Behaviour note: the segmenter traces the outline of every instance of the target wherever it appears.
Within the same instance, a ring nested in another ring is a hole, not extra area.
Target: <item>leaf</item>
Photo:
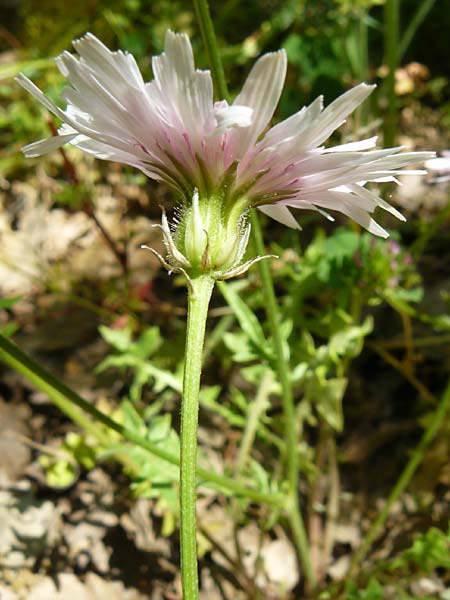
[[[237,333],[227,332],[222,336],[226,347],[233,353],[233,362],[244,363],[253,361],[258,358],[258,354],[255,349],[254,346],[246,335],[241,332]]]
[[[397,300],[402,301],[417,303],[421,302],[424,296],[424,290],[422,287],[418,287],[410,289],[406,289],[401,287],[395,287],[391,293]]]
[[[316,376],[307,381],[305,387],[305,398],[315,407],[317,412],[328,425],[336,431],[342,431],[344,424],[344,418],[342,408],[342,402],[347,384],[347,379],[344,377],[329,379],[325,379],[326,368],[322,367],[316,370]]]
[[[367,587],[363,590],[359,590],[354,582],[347,582],[346,587],[346,591],[345,596],[346,600],[383,600],[383,589],[379,582],[375,579],[371,579]]]
[[[78,477],[79,471],[75,462],[73,461],[52,457],[46,455],[40,457],[38,462],[44,471],[47,485],[52,488],[57,489],[64,489],[72,485]]]
[[[123,416],[123,425],[135,433],[144,434],[144,436],[147,432],[147,428],[145,423],[142,418],[133,405],[133,404],[126,400],[124,400],[121,405]]]
[[[200,402],[205,404],[212,403],[216,401],[221,391],[221,385],[214,385],[216,386],[203,387],[200,391],[199,398],[200,396]]]
[[[0,335],[1,335],[5,337],[9,337],[13,335],[18,329],[18,325],[15,323],[8,323],[0,327]]]
[[[128,355],[115,355],[111,356],[108,356],[95,367],[95,372],[98,373],[110,368],[115,368],[122,369],[135,366],[135,360],[132,356]]]
[[[171,432],[171,414],[166,414],[164,415],[159,415],[153,418],[151,421],[148,434],[148,438],[152,441],[157,443],[166,440],[170,436]]]
[[[450,569],[450,535],[432,526],[426,533],[416,538],[411,548],[404,552],[404,557],[426,572],[430,572],[438,568]]]
[[[127,327],[128,328],[117,329],[113,329],[103,325],[99,325],[99,331],[105,341],[119,351],[122,352],[129,350],[132,343],[131,338],[131,329]]]
[[[20,296],[14,296],[16,297],[6,298],[0,298],[0,309],[6,310],[9,309],[23,297]]]
[[[328,347],[330,356],[334,361],[338,362],[341,357],[353,358],[359,355],[362,349],[364,339],[373,329],[373,319],[369,315],[361,326],[356,326],[346,327],[332,336],[329,342]]]
[[[220,281],[219,286],[221,292],[228,304],[232,309],[243,331],[258,349],[266,358],[270,359],[272,355],[271,349],[265,336],[263,330],[257,317],[243,300],[239,296],[235,291],[233,284],[226,284]]]
[[[147,358],[156,352],[162,343],[160,332],[158,327],[150,327],[144,331],[138,340],[133,346],[134,354],[139,357],[143,359]]]
[[[200,395],[200,401],[202,406],[212,410],[228,421],[232,426],[242,428],[245,426],[246,418],[232,409],[221,403],[216,401],[218,393],[217,388],[220,386],[212,386],[212,391],[208,392],[203,391]]]

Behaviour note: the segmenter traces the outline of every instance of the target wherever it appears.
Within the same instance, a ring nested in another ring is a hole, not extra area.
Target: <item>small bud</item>
[[[192,205],[187,211],[184,224],[184,252],[186,257],[193,267],[197,267],[204,264],[206,269],[208,266],[208,261],[205,255],[208,245],[208,236],[199,206],[199,195],[196,189],[193,194]]]
[[[192,285],[192,279],[200,274],[207,274],[218,280],[225,280],[244,274],[253,265],[266,258],[272,258],[273,255],[257,257],[242,263],[249,240],[251,227],[246,218],[246,214],[238,211],[230,212],[224,217],[224,205],[221,198],[208,198],[202,201],[196,189],[193,196],[192,204],[185,209],[178,222],[175,231],[171,229],[164,211],[162,217],[162,224],[156,226],[161,228],[167,252],[167,258],[163,257],[153,249],[146,246],[158,259],[162,265],[170,273],[175,272],[183,274],[186,278],[188,285]]]

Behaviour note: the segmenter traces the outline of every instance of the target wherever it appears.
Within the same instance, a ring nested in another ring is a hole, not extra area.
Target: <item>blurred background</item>
[[[366,564],[366,572],[353,581],[344,577],[350,558],[432,417],[448,375],[450,360],[450,130],[450,6],[447,0],[228,0],[210,3],[230,91],[236,95],[255,59],[264,52],[286,48],[289,64],[286,84],[275,120],[284,119],[323,93],[326,104],[358,82],[377,83],[377,90],[334,137],[339,142],[380,134],[380,145],[437,151],[442,160],[428,165],[428,175],[406,177],[401,187],[384,186],[383,195],[409,219],[403,224],[379,213],[376,218],[394,234],[388,242],[375,240],[339,215],[333,225],[317,214],[300,213],[301,234],[271,222],[265,233],[266,249],[282,257],[271,265],[290,336],[292,367],[307,364],[308,378],[298,375],[296,394],[304,435],[300,450],[305,487],[301,489],[314,546],[325,527],[330,480],[340,464],[339,509],[326,559],[318,567],[329,598],[373,599],[450,598],[449,467],[450,421],[445,421],[435,442],[424,457],[407,494],[396,505],[388,527]],[[102,409],[132,427],[137,425],[126,408],[129,402],[168,449],[177,450],[179,384],[185,324],[185,293],[182,280],[170,278],[140,245],[146,243],[164,252],[159,232],[150,226],[159,221],[161,204],[171,212],[174,204],[166,189],[127,167],[95,160],[71,148],[37,159],[24,159],[20,147],[52,134],[59,125],[13,79],[22,71],[58,104],[64,82],[52,60],[89,30],[111,48],[133,52],[147,81],[151,78],[151,56],[162,52],[166,28],[189,33],[199,68],[208,66],[192,6],[184,1],[103,0],[0,0],[0,331]],[[42,394],[2,365],[0,389],[0,426],[10,434],[0,435],[0,521],[0,596],[7,599],[56,600],[119,598],[180,599],[176,532],[177,504],[174,473],[157,461],[149,466],[142,455],[132,454],[138,471],[122,460],[129,449],[119,448],[117,438],[100,444],[68,421]],[[249,504],[229,507],[212,491],[200,503],[203,599],[301,598],[302,573],[279,563],[294,552],[277,516]],[[208,339],[200,438],[204,454],[216,470],[232,469],[258,381],[270,382],[271,370],[260,371],[230,307],[218,293],[214,298]],[[281,419],[276,387],[268,385],[272,401],[252,451],[257,460],[245,473],[248,483],[263,487],[280,477]],[[235,288],[256,314],[267,332],[257,270]],[[58,592],[53,580],[56,573],[65,574]]]

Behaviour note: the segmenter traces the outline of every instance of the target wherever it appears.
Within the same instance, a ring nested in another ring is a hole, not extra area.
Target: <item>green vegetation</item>
[[[197,513],[200,584],[211,599],[314,598],[318,600],[450,599],[449,467],[450,433],[448,367],[450,356],[449,184],[418,176],[403,191],[383,182],[383,196],[400,205],[409,220],[397,226],[387,216],[383,223],[392,236],[382,241],[342,218],[331,224],[319,213],[296,211],[303,231],[290,230],[263,218],[253,225],[253,247],[246,255],[275,254],[237,280],[218,282],[211,304],[202,359]],[[67,494],[98,468],[117,478],[115,493],[128,507],[145,498],[157,537],[172,541],[164,560],[172,567],[154,578],[163,586],[178,577],[180,409],[185,364],[186,292],[181,274],[167,275],[140,244],[163,245],[152,226],[159,221],[160,205],[172,212],[172,201],[166,189],[125,166],[93,160],[72,148],[27,161],[19,151],[24,144],[49,136],[58,125],[11,78],[24,71],[58,104],[63,82],[51,59],[89,29],[110,46],[133,52],[147,79],[151,78],[150,56],[161,52],[166,28],[190,33],[199,67],[207,68],[214,56],[197,9],[186,2],[123,0],[71,3],[25,0],[10,13],[0,36],[0,294],[0,355],[2,374],[17,370],[25,379],[6,377],[1,392],[13,405],[19,397],[38,415],[33,435],[19,438],[32,449],[40,495]],[[383,132],[385,145],[400,143],[415,149],[449,149],[450,97],[447,41],[450,19],[444,3],[414,0],[251,1],[245,4],[229,0],[210,4],[225,76],[215,73],[215,83],[232,98],[258,55],[284,47],[289,59],[287,82],[275,120],[285,118],[321,93],[328,103],[360,80],[379,84],[376,93],[335,136],[345,142]],[[268,552],[274,542],[285,544],[295,558],[290,579]],[[62,413],[36,402],[25,380],[49,397]],[[29,569],[47,575],[52,570],[40,555]],[[140,589],[149,598],[159,598],[151,580]],[[121,571],[118,576],[139,588],[138,578]],[[62,570],[77,570],[61,553]]]

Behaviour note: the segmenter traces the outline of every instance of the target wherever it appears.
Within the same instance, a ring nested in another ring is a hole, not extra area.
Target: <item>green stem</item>
[[[192,280],[192,284],[189,288],[188,317],[186,338],[182,404],[181,411],[180,495],[181,565],[183,600],[198,600],[197,546],[196,541],[196,492],[197,482],[196,473],[197,451],[197,439],[200,381],[205,330],[209,304],[214,284],[214,280],[210,276],[202,275]]]
[[[364,82],[368,82],[369,78],[368,29],[367,19],[368,15],[366,10],[362,9],[357,22],[355,25],[358,51],[357,80]],[[356,109],[355,118],[356,132],[359,134],[361,130],[365,128],[369,120],[369,102],[365,102]]]
[[[398,50],[399,59],[401,60],[408,49],[410,44],[418,30],[432,8],[436,0],[424,0],[419,3],[417,9],[401,39]]]
[[[159,458],[177,466],[180,464],[179,457],[168,452],[133,431],[126,428],[99,410],[92,404],[84,399],[23,352],[14,344],[0,335],[0,360],[4,362],[34,384],[36,388],[47,394],[52,401],[70,418],[101,442],[106,444],[111,442],[110,437],[99,427],[85,416],[90,415],[94,420],[119,434],[123,438],[140,447]],[[283,499],[280,495],[268,494],[249,489],[236,481],[198,467],[197,472],[199,479],[221,490],[226,490],[234,495],[251,499],[256,502],[277,506],[283,506]]]
[[[200,29],[204,45],[207,53],[209,65],[210,65],[216,91],[220,99],[228,99],[228,92],[222,63],[219,52],[213,24],[210,13],[208,2],[207,0],[193,0],[196,16]]]
[[[252,448],[254,443],[261,417],[264,415],[269,405],[269,398],[273,376],[271,370],[267,370],[264,374],[259,385],[255,398],[248,410],[245,428],[241,439],[237,461],[236,471],[239,475],[243,472],[251,455]]]
[[[228,314],[221,317],[221,318],[213,330],[209,334],[205,344],[203,355],[204,363],[212,353],[215,348],[223,339],[224,334],[229,331],[235,319],[234,314]]]
[[[279,379],[282,391],[282,397],[285,437],[287,453],[287,470],[289,491],[288,510],[288,516],[293,531],[294,539],[309,587],[314,588],[316,584],[316,577],[312,567],[308,541],[299,503],[298,492],[299,467],[297,445],[296,416],[294,399],[290,375],[290,370],[285,351],[283,336],[280,325],[281,321],[270,271],[268,261],[262,261],[258,263],[265,302],[265,308],[273,339],[275,359]],[[252,235],[256,254],[263,255],[265,251],[259,219],[257,213],[252,211]]]
[[[40,390],[48,395],[56,406],[70,418],[70,419],[103,444],[107,444],[110,440],[106,432],[86,416],[86,412],[85,407],[74,401],[70,397],[70,390],[55,377],[47,372],[30,358],[23,353],[14,345],[8,340],[0,335],[0,359],[16,371],[23,375]],[[91,405],[83,400],[90,407]]]
[[[424,253],[430,241],[434,239],[434,237],[441,229],[441,228],[450,217],[450,202],[447,202],[435,215],[428,223],[421,223],[420,227],[422,228],[418,236],[410,248],[410,252],[414,258],[416,263]]]
[[[400,0],[386,0],[384,11],[384,21],[385,55],[385,59],[388,70],[388,74],[386,80],[386,90],[388,103],[385,121],[384,138],[384,145],[388,147],[395,145],[397,121],[397,101],[395,91],[395,72],[398,66],[399,22],[399,16]]]
[[[391,492],[384,507],[370,528],[362,544],[354,555],[352,561],[350,568],[350,573],[353,573],[367,554],[387,519],[393,506],[407,487],[418,467],[422,462],[427,449],[437,434],[443,423],[450,406],[450,381],[449,381],[436,409],[418,445],[414,451]]]

